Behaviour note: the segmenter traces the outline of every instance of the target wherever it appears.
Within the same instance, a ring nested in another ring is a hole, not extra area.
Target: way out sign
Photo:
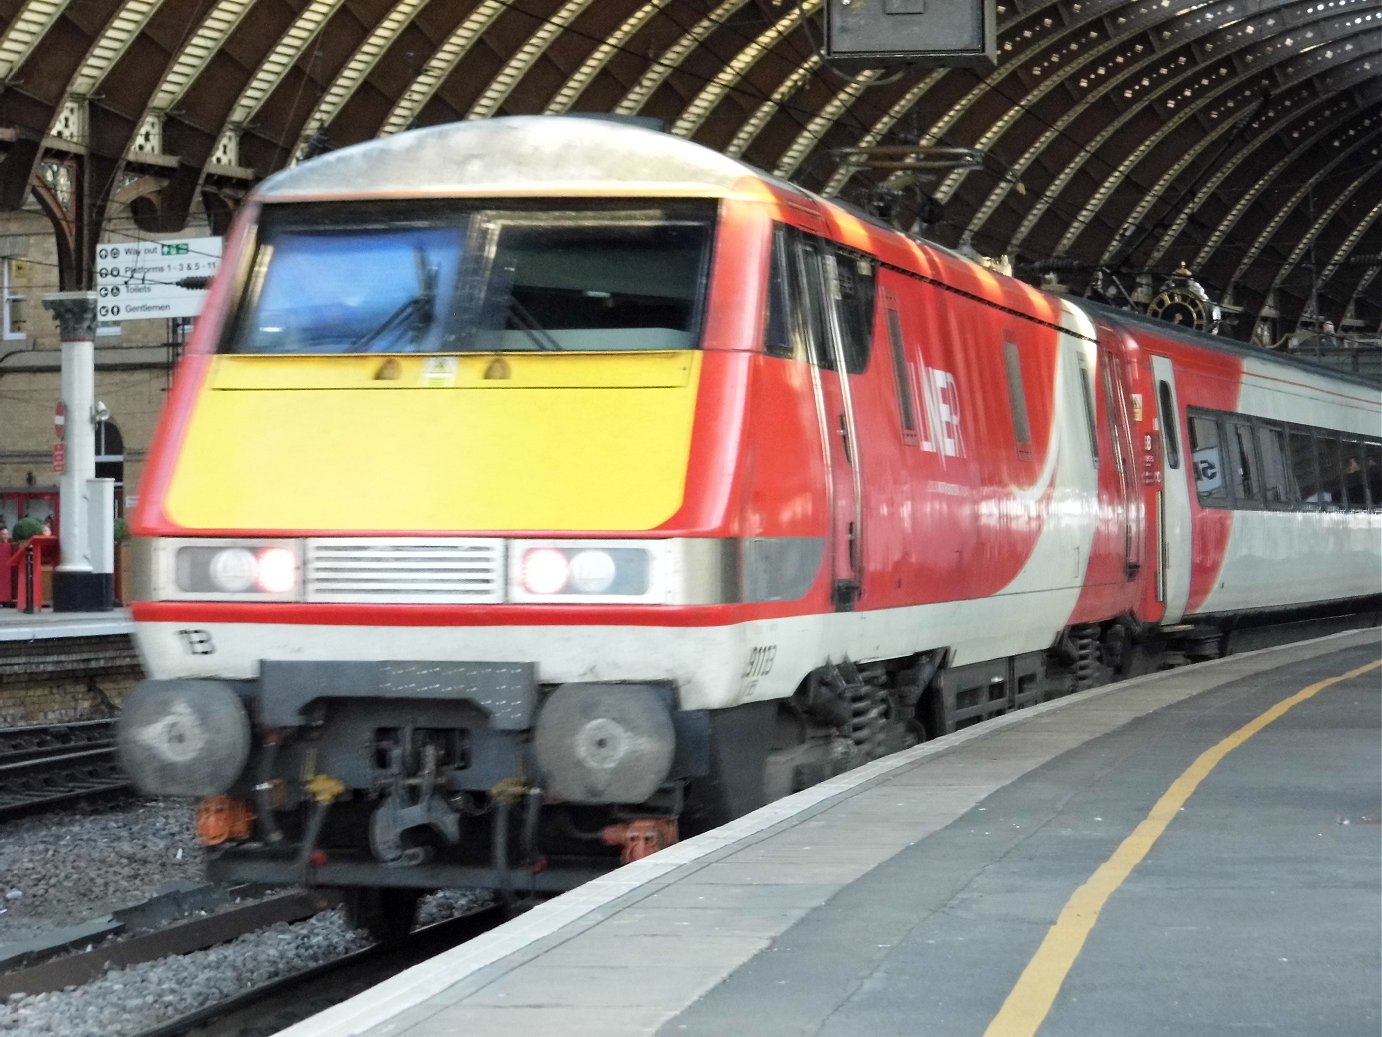
[[[52,463],[53,469],[56,473],[61,474],[65,472],[65,445],[61,442],[54,444],[52,452]]]

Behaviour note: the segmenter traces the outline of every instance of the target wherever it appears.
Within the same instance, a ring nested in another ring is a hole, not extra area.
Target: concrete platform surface
[[[1382,643],[1375,627],[1184,668],[1057,700],[933,741],[834,779],[603,877],[286,1031],[287,1037],[494,1035],[989,1034],[1379,1034],[1382,1020]]]
[[[127,635],[133,632],[133,623],[127,609],[119,608],[110,611],[81,613],[68,612],[56,613],[47,609],[28,614],[12,607],[0,607],[0,641],[23,641],[55,638],[118,635]]]

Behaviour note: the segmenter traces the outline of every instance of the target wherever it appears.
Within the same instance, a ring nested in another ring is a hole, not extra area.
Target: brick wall
[[[60,373],[9,371],[0,377],[0,489],[57,486],[60,476],[52,469],[51,452],[55,440],[54,409],[60,394]],[[95,375],[95,397],[107,406],[125,444],[123,486],[125,497],[137,492],[138,482],[143,470],[145,454],[166,396],[166,373],[162,371],[130,370],[98,370]],[[4,516],[11,526],[21,515]]]
[[[125,636],[107,636],[0,642],[0,728],[104,718],[115,715],[122,700],[142,677],[142,671],[130,639]]]

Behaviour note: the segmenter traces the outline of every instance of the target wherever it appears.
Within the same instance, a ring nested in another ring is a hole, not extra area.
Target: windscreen
[[[466,208],[428,203],[364,204],[352,203],[276,204],[264,208],[246,297],[221,350],[225,352],[306,354],[691,349],[699,344],[715,204],[706,202],[641,208]]]

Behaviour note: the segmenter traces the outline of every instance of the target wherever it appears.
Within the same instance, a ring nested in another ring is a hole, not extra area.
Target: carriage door
[[[1163,623],[1176,623],[1182,618],[1189,596],[1191,565],[1191,520],[1188,483],[1183,467],[1187,462],[1181,437],[1180,412],[1172,364],[1169,358],[1152,354],[1151,359],[1157,411],[1158,430],[1161,435],[1163,478],[1157,497],[1155,516],[1158,552],[1157,597],[1164,605]]]
[[[1133,429],[1128,407],[1127,375],[1119,342],[1104,329],[1099,331],[1100,366],[1103,373],[1103,387],[1121,499],[1124,530],[1125,579],[1134,579],[1141,567],[1143,527],[1142,486],[1137,476]]]
[[[863,516],[859,449],[847,373],[855,366],[844,336],[849,332],[841,323],[841,303],[852,302],[861,285],[853,261],[840,258],[822,238],[794,234],[798,264],[797,293],[801,303],[798,309],[809,352],[813,388],[828,472],[832,529],[830,552],[833,576],[832,600],[837,611],[852,611],[861,591],[860,561],[862,557]],[[871,270],[867,282],[870,302],[872,297]]]

